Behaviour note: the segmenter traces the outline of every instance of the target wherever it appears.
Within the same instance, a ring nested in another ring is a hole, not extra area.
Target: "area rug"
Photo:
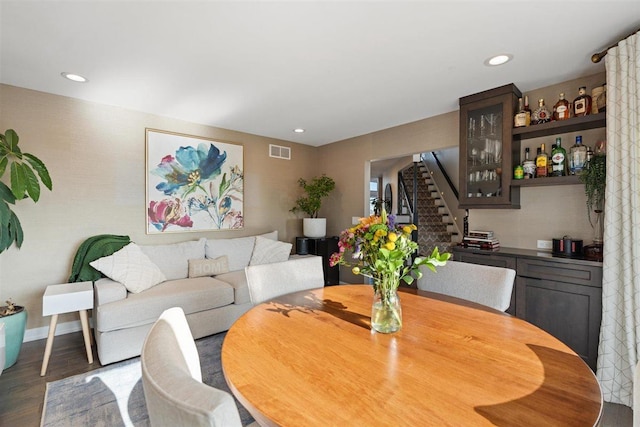
[[[49,427],[76,426],[149,426],[149,422],[142,387],[140,359],[134,358],[85,373],[52,382],[47,383],[41,425]],[[220,356],[223,339],[226,333],[221,333],[196,341],[201,363],[203,382],[214,387],[230,392],[222,372]],[[236,401],[244,427],[254,421],[251,415]]]

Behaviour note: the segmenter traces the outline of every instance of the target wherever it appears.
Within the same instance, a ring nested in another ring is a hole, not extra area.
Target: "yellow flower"
[[[389,250],[391,251],[395,249],[396,248],[396,244],[394,242],[390,241],[386,243],[385,247]]]
[[[398,238],[397,234],[393,232],[390,232],[388,235],[388,240],[391,242],[396,242]]]
[[[358,266],[354,266],[352,269],[352,273],[356,275],[358,275],[360,272],[360,268]]]
[[[410,234],[412,230],[412,228],[408,225],[404,226],[403,227],[403,232],[407,234]]]

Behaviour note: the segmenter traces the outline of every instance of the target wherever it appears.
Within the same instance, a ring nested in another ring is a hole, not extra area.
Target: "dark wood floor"
[[[46,339],[24,343],[17,363],[0,374],[0,426],[39,426],[42,412],[46,383],[57,380],[101,367],[96,355],[94,346],[94,363],[90,365],[87,360],[82,333],[78,332],[55,337],[47,373],[43,378],[40,375]]]
[[[101,367],[94,350],[94,364],[88,365],[81,331],[56,337],[54,343],[47,374],[41,378],[40,372],[46,339],[25,343],[16,364],[0,374],[0,426],[18,426],[22,427],[39,426],[41,417],[46,383]],[[625,406],[605,403],[603,414],[599,427],[632,427],[632,410]]]

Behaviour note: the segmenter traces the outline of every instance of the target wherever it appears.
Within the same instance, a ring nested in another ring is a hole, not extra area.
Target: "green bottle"
[[[566,151],[561,145],[561,138],[557,136],[556,141],[553,149],[551,154],[552,164],[552,176],[567,176],[567,160]]]

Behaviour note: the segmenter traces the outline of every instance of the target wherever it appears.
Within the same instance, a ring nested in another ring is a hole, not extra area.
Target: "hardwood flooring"
[[[81,331],[56,337],[54,343],[47,374],[42,378],[40,374],[46,339],[24,343],[17,363],[0,375],[0,426],[16,426],[27,427],[40,425],[46,383],[84,372],[90,371],[102,367],[97,359],[94,344],[94,363],[90,365],[87,360]],[[606,403],[599,427],[632,427],[632,410],[626,406]]]

